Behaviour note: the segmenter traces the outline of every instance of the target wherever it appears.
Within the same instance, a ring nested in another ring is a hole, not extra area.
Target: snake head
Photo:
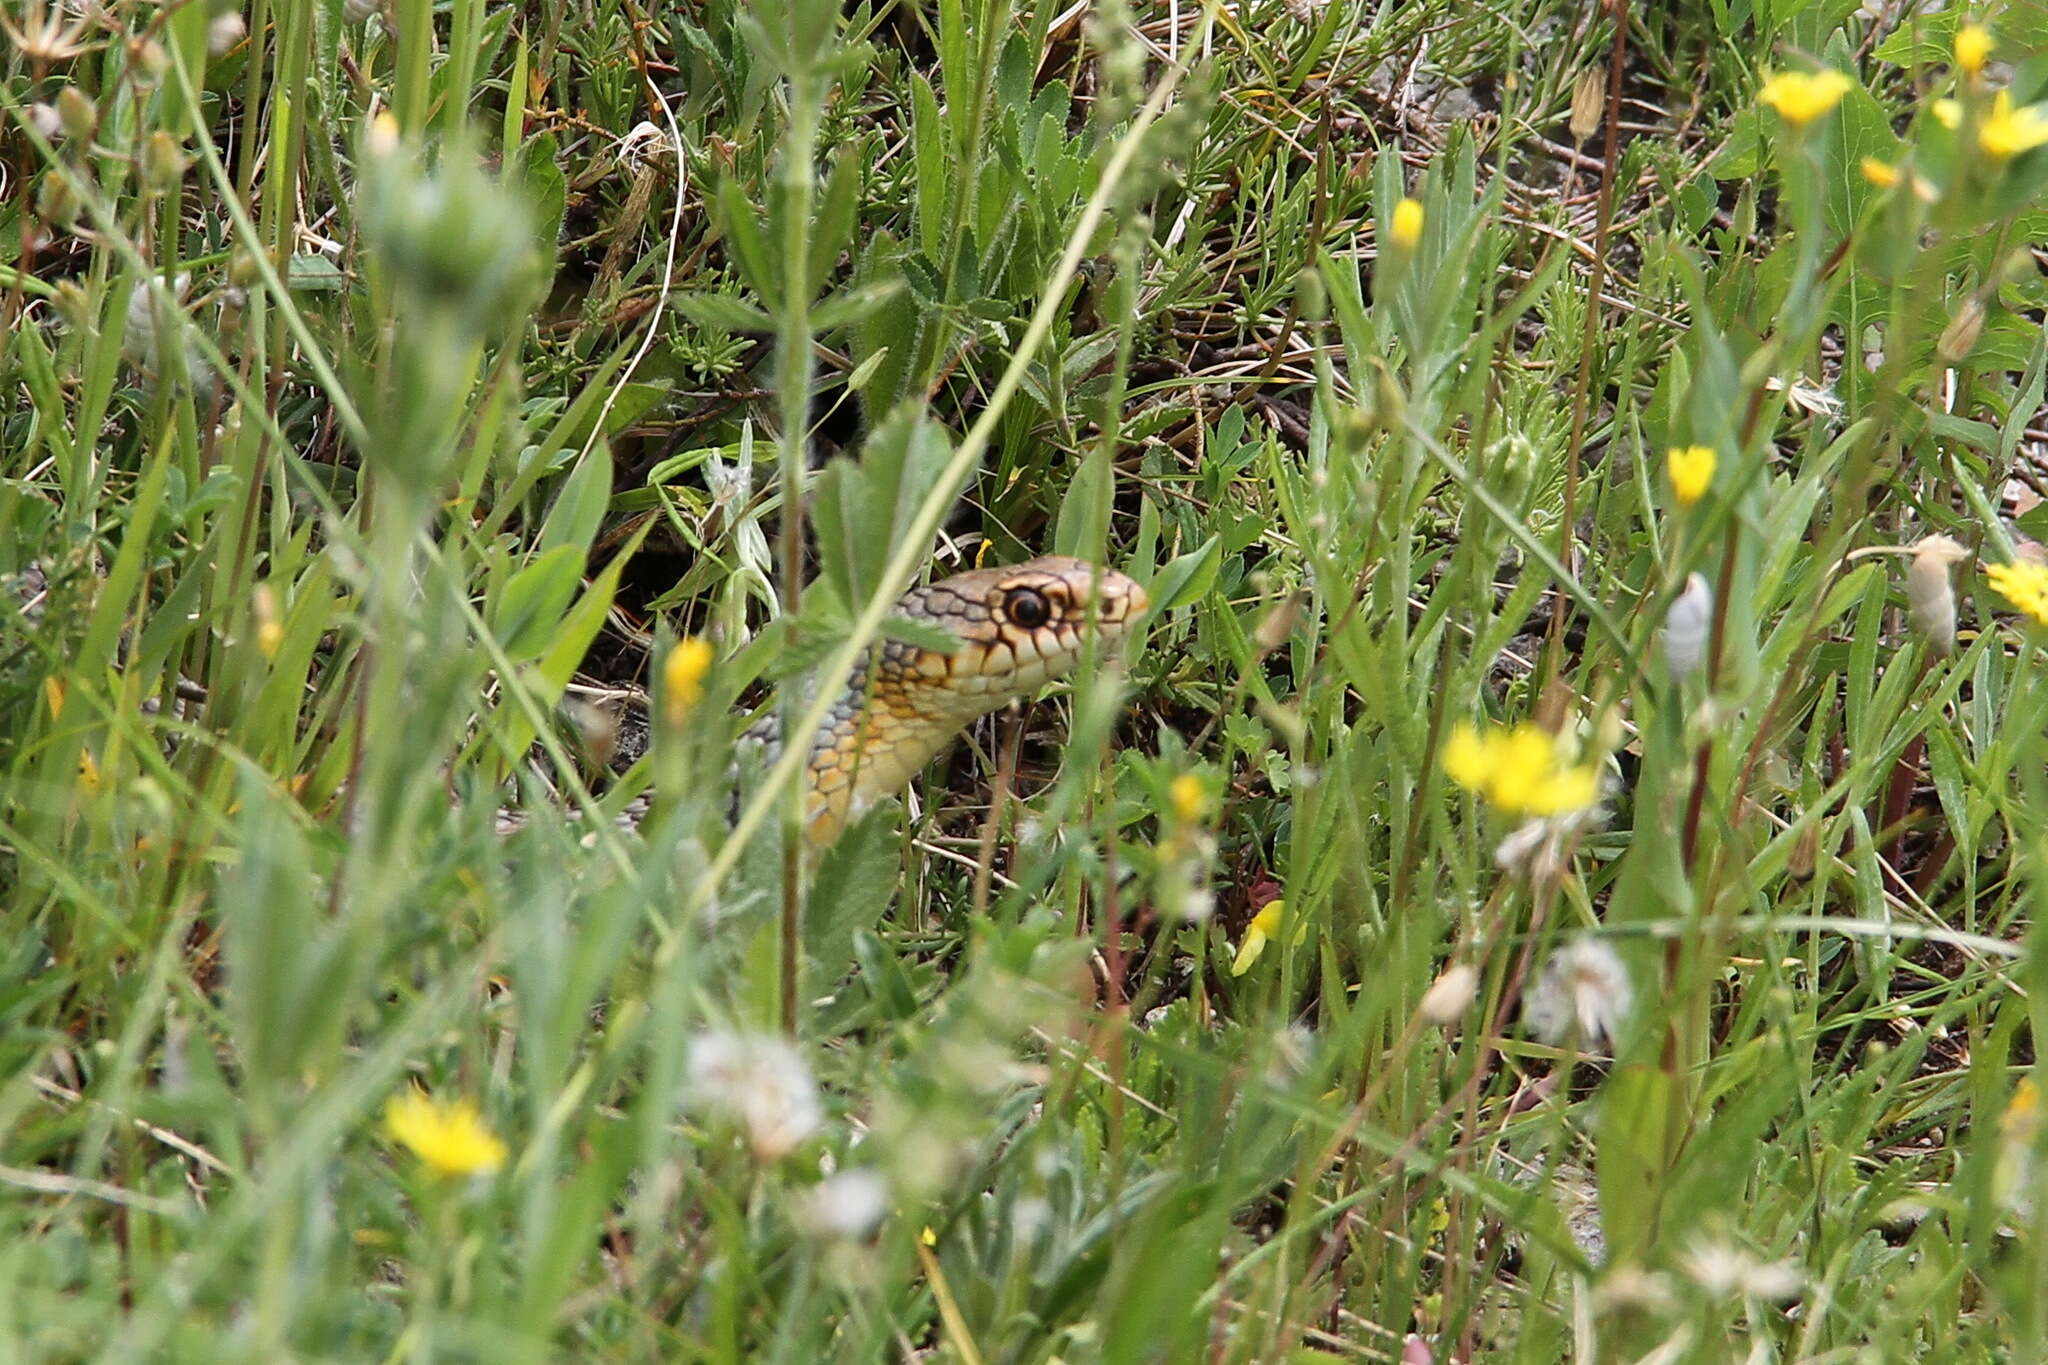
[[[942,629],[958,638],[957,649],[936,649],[898,638],[878,641],[868,659],[856,666],[812,743],[809,835],[815,844],[830,841],[849,818],[878,797],[896,793],[971,721],[1074,671],[1093,644],[1095,658],[1107,660],[1118,651],[1149,603],[1144,587],[1123,574],[1068,557],[1048,556],[1014,566],[968,571],[911,591],[896,603],[895,615]]]
[[[944,627],[960,637],[961,647],[951,654],[931,654],[924,662],[932,682],[945,682],[977,712],[986,711],[1071,673],[1087,651],[1091,635],[1102,659],[1115,654],[1150,604],[1144,587],[1124,574],[1067,556],[1045,556],[1017,565],[966,572],[909,593],[898,607],[899,614]]]

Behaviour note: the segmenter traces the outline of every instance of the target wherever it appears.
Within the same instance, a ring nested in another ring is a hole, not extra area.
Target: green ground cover
[[[2048,1333],[2032,1002],[2048,993],[2034,917],[2048,883],[2048,568],[2043,539],[2048,8],[1835,0],[1117,3],[542,0],[5,0],[0,231],[0,1357],[30,1361],[1845,1361],[2039,1359]],[[724,774],[738,733],[786,677],[842,675],[908,582],[1053,551],[1098,560],[1147,584],[1154,610],[1125,653],[998,715],[814,861],[795,844],[795,785],[755,784],[734,825]],[[654,813],[635,830],[608,818],[651,789]]]

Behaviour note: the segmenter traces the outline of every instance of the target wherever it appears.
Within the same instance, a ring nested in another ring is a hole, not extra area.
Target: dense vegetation
[[[2048,992],[2035,924],[2048,880],[2048,573],[2042,528],[2048,10],[1820,0],[1015,5],[1012,1],[636,0],[7,0],[0,214],[0,782],[0,1355],[17,1360],[2036,1360],[2048,1331],[2034,1007]],[[908,582],[1054,550],[1111,564],[1147,584],[1154,610],[1127,657],[998,716],[814,861],[799,848],[789,772],[728,793],[734,738],[785,677],[842,676]]]

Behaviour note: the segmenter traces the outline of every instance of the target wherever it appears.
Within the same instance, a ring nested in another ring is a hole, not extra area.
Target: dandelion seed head
[[[1582,936],[1550,956],[1524,1003],[1524,1023],[1539,1040],[1554,1046],[1573,1041],[1586,1046],[1616,1039],[1633,1003],[1633,991],[1625,964],[1614,950],[1600,939]]]
[[[804,1222],[816,1235],[833,1240],[862,1241],[872,1236],[889,1210],[889,1191],[886,1179],[870,1168],[861,1167],[838,1172],[813,1187],[805,1200]]]
[[[1732,1297],[1755,1298],[1771,1302],[1781,1302],[1796,1296],[1805,1285],[1805,1274],[1795,1262],[1766,1263],[1746,1249],[1717,1239],[1706,1239],[1696,1243],[1686,1257],[1683,1267],[1687,1275],[1711,1295],[1724,1298]]]
[[[815,1081],[801,1054],[785,1040],[770,1036],[707,1031],[692,1039],[686,1057],[686,1090],[689,1100],[702,1111],[725,1118],[740,1126],[757,1160],[774,1162],[814,1134],[822,1126],[823,1115]]]

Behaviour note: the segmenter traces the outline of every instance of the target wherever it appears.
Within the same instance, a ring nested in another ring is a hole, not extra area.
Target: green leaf
[[[851,285],[837,292],[821,303],[812,314],[812,328],[818,332],[827,332],[864,322],[884,305],[905,291],[901,279],[890,279],[867,285]],[[871,355],[865,363],[873,363],[875,358]]]
[[[540,708],[551,708],[557,703],[607,617],[616,594],[620,576],[655,523],[650,518],[640,528],[584,592],[550,636],[540,660],[522,675]],[[523,756],[535,737],[535,728],[519,708],[507,705],[497,713],[502,719],[498,737],[503,753]]]
[[[868,151],[864,138],[844,146],[836,156],[822,195],[818,201],[809,246],[809,297],[816,297],[832,274],[841,254],[851,243],[856,225]]]
[[[580,547],[564,544],[544,552],[512,575],[492,614],[491,625],[507,655],[517,663],[538,655],[546,646],[579,587],[585,552]]]
[[[536,549],[544,553],[560,547],[573,547],[579,555],[587,554],[600,526],[610,500],[612,485],[612,461],[607,447],[600,443],[583,458],[565,481],[541,529]]]
[[[899,847],[893,810],[885,803],[866,812],[834,842],[821,859],[804,920],[804,945],[813,986],[830,989],[855,961],[854,934],[871,931],[887,911],[901,882]]]
[[[348,277],[333,261],[323,254],[314,252],[292,254],[286,264],[285,280],[288,289],[309,292],[338,292],[348,288]]]
[[[824,576],[852,603],[866,602],[875,593],[890,554],[914,518],[918,506],[948,459],[949,447],[941,429],[926,417],[920,404],[906,403],[898,407],[868,441],[859,461],[833,460],[819,475],[815,505],[815,525]]]
[[[1106,547],[1114,489],[1113,471],[1106,442],[1096,442],[1070,481],[1059,510],[1054,539],[1054,553],[1093,561],[1101,558]]]
[[[1221,561],[1219,536],[1213,534],[1196,549],[1178,556],[1159,569],[1147,587],[1152,602],[1151,619],[1162,617],[1167,611],[1190,604],[1206,596],[1215,585]]]
[[[770,312],[780,307],[781,293],[771,254],[763,234],[760,211],[746,199],[736,180],[730,177],[721,177],[715,199],[717,225],[731,248],[733,258],[743,276]]]
[[[857,927],[851,933],[851,946],[861,981],[866,987],[877,1008],[889,1019],[909,1020],[919,1011],[915,992],[899,958],[867,927]]]
[[[690,291],[674,296],[674,305],[683,315],[699,325],[713,327],[744,335],[772,333],[775,327],[774,321],[764,312],[749,302],[729,294],[700,291]]]
[[[1599,1112],[1597,1173],[1602,1221],[1610,1263],[1625,1264],[1638,1261],[1654,1243],[1667,1166],[1666,1135],[1672,1109],[1672,1079],[1654,1067],[1633,1064],[1618,1067],[1606,1083]]]
[[[891,615],[884,618],[879,632],[883,637],[918,647],[950,654],[959,651],[963,642],[955,633],[935,624],[900,615]]]
[[[1939,12],[1918,12],[1876,45],[1871,54],[1874,59],[1901,66],[1922,67],[1942,66],[1950,62],[1955,33],[1965,9],[1959,6]]]

